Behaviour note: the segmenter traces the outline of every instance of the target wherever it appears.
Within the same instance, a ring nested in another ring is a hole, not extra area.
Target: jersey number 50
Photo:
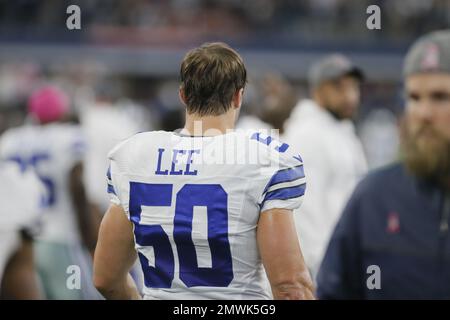
[[[228,229],[227,194],[220,184],[185,184],[176,195],[173,236],[178,254],[180,279],[187,287],[202,286],[225,287],[229,285],[233,278],[232,261],[228,235]],[[155,288],[170,288],[174,277],[175,262],[171,243],[168,236],[161,225],[150,225],[140,224],[142,206],[171,206],[173,184],[151,184],[135,182],[130,182],[130,193],[129,208],[131,220],[134,224],[135,239],[138,246],[153,246],[155,261],[154,267],[149,265],[149,261],[142,253],[138,253],[143,270],[145,286]],[[195,245],[192,239],[192,223],[194,206],[207,206],[208,234],[208,241],[211,253],[212,267],[208,268],[198,267]]]

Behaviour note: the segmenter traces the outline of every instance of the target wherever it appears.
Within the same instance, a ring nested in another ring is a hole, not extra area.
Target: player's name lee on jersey
[[[281,154],[285,153],[289,146],[267,135],[260,133],[256,133],[252,135],[224,135],[216,137],[210,137],[216,143],[204,143],[200,140],[194,140],[190,141],[191,144],[187,148],[184,142],[182,147],[175,148],[159,147],[157,152],[155,161],[156,165],[154,175],[166,175],[175,176],[179,175],[194,176],[198,175],[198,169],[203,165],[254,165],[267,166],[279,164]],[[301,158],[294,157],[301,162]]]
[[[201,150],[195,149],[197,150],[185,150],[173,149],[171,162],[170,167],[170,172],[168,168],[164,170],[162,163],[165,155],[164,154],[166,150],[162,148],[158,148],[158,154],[157,167],[155,173],[157,175],[197,175],[197,170],[191,170],[191,166],[193,159],[193,154],[199,154]],[[180,164],[180,157],[184,155],[188,157]],[[184,166],[184,170],[179,167]]]

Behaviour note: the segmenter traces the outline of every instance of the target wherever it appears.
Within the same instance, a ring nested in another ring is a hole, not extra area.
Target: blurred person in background
[[[281,135],[283,132],[283,124],[289,116],[296,102],[296,96],[292,87],[288,80],[280,74],[272,72],[266,74],[258,81],[250,82],[246,91],[247,97],[244,102],[245,107],[242,111],[237,123],[236,128],[246,130],[266,131],[268,135],[273,135],[272,129],[278,130]]]
[[[69,97],[56,86],[46,85],[33,92],[28,101],[28,111],[33,123],[28,123],[20,127],[9,129],[3,135],[0,142],[0,155],[2,159],[15,161],[24,169],[33,168],[46,188],[44,203],[43,227],[35,246],[38,271],[47,299],[75,299],[100,297],[90,282],[90,257],[95,247],[97,229],[90,211],[84,185],[82,180],[83,172],[83,161],[86,145],[79,125],[63,122],[69,115]],[[67,270],[70,265],[77,265],[81,271],[81,287],[78,291],[69,289],[66,284],[68,275]]]
[[[262,121],[269,124],[273,128],[278,129],[280,134],[283,134],[284,130],[284,123],[289,117],[296,104],[297,97],[292,86],[288,80],[279,73],[269,73],[264,76],[261,82],[261,90],[260,94],[263,98],[262,102],[264,111],[261,116]]]
[[[386,108],[379,108],[373,110],[368,114],[360,125],[359,135],[361,139],[367,159],[369,169],[375,169],[392,163],[398,159],[399,135],[398,119],[392,111]]]
[[[300,214],[295,215],[296,225],[300,240],[303,245],[305,260],[314,279],[316,275],[330,236],[343,208],[359,178],[366,173],[367,165],[361,144],[356,134],[352,119],[357,111],[360,103],[360,82],[363,77],[362,71],[351,63],[345,56],[335,54],[326,57],[315,63],[309,71],[309,83],[311,90],[312,100],[308,99],[301,100],[295,107],[285,125],[284,141],[299,150],[304,161],[307,165],[307,173],[310,178],[306,198]]]
[[[431,32],[416,41],[407,54],[404,64],[406,110],[401,129],[402,162],[374,171],[362,180],[353,193],[333,234],[318,276],[318,296],[323,299],[450,299],[450,240],[449,233],[450,199],[450,30]]]
[[[84,179],[87,192],[96,212],[103,214],[109,206],[109,198],[105,191],[104,175],[108,169],[107,154],[117,143],[139,132],[141,128],[137,124],[126,112],[125,107],[121,105],[119,99],[122,95],[122,89],[119,83],[115,81],[104,80],[95,85],[94,101],[82,106],[80,118],[82,128],[85,139],[89,142],[89,147],[85,154],[85,164]]]
[[[155,127],[161,130],[170,131],[174,131],[183,128],[185,117],[177,92],[178,92],[179,85],[178,81],[172,81],[162,81],[156,85],[153,83],[155,90],[155,95],[149,99],[149,109],[152,109],[156,116]],[[146,83],[150,87],[152,86],[152,82],[147,80]],[[150,88],[145,91],[152,91]],[[147,128],[141,131],[149,130]]]
[[[94,101],[82,106],[81,119],[81,123],[84,136],[90,145],[87,151],[84,158],[85,167],[83,179],[91,202],[91,209],[95,218],[95,227],[99,226],[102,216],[106,212],[109,205],[109,195],[105,192],[106,184],[103,178],[108,169],[108,163],[107,156],[109,152],[115,145],[139,132],[143,129],[139,124],[145,117],[138,120],[131,115],[128,106],[124,103],[123,96],[124,96],[122,87],[118,81],[104,79],[95,85]],[[131,271],[133,278],[137,284],[139,291],[142,290],[143,276],[140,268],[137,263]]]
[[[0,161],[0,200],[1,204],[0,209],[0,299],[38,299],[42,298],[37,277],[34,260],[33,239],[39,230],[39,223],[41,219],[41,203],[44,187],[32,170],[28,170],[22,173],[19,166],[15,163]]]
[[[265,107],[261,101],[260,88],[261,87],[257,82],[249,81],[245,89],[246,94],[243,103],[244,108],[240,112],[239,117],[236,124],[236,129],[244,130],[261,131],[267,132],[268,135],[270,135],[270,130],[274,128],[270,124],[263,121],[262,117],[265,111]]]

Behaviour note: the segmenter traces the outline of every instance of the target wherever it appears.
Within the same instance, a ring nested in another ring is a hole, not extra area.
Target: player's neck
[[[234,129],[235,123],[235,114],[226,112],[228,113],[218,116],[199,116],[195,114],[186,114],[186,121],[183,130],[186,134],[194,136],[211,136],[224,134],[228,131]]]

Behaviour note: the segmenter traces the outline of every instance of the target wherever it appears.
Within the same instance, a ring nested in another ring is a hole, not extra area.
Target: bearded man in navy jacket
[[[432,32],[417,40],[408,52],[404,64],[404,73],[406,100],[406,109],[402,131],[402,161],[371,173],[358,185],[348,203],[331,239],[317,279],[318,285],[317,296],[322,299],[450,299],[450,244],[449,227],[450,205],[450,30]]]

